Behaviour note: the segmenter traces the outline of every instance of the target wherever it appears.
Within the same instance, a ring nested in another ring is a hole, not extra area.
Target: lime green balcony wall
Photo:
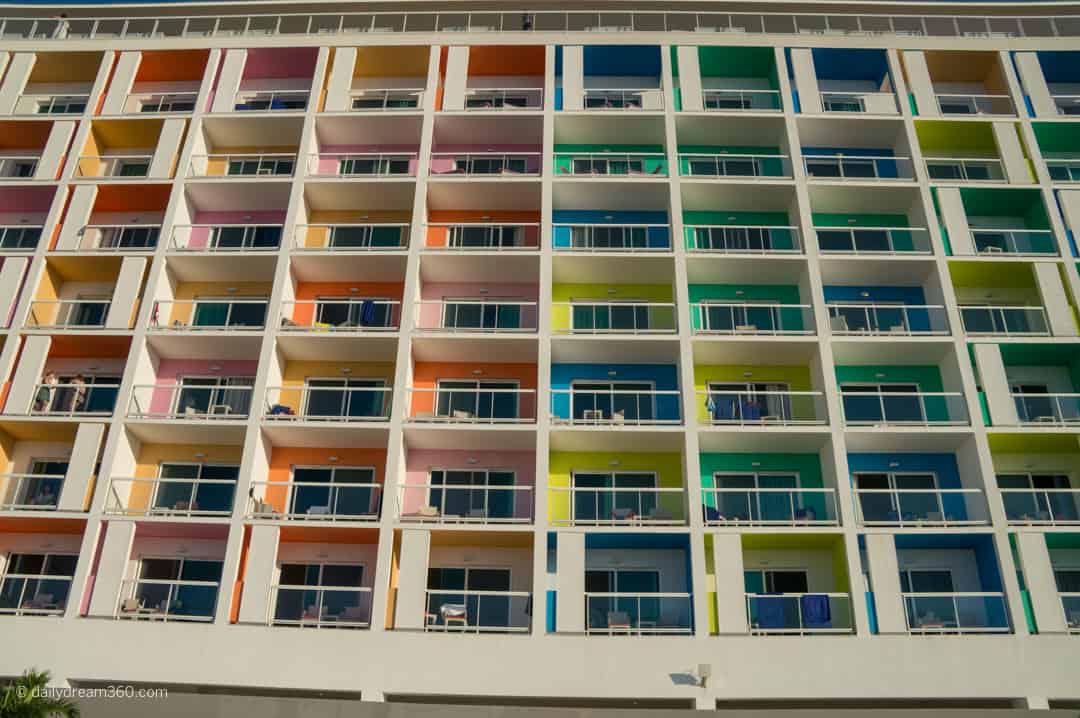
[[[548,478],[549,489],[567,489],[573,486],[572,477],[575,472],[602,473],[616,471],[648,471],[657,473],[657,487],[662,488],[684,488],[681,454],[634,452],[553,452],[550,456]],[[565,523],[572,519],[570,491],[549,491],[547,499],[549,522]],[[684,515],[683,495],[673,492],[661,494],[657,505],[668,510],[674,516]]]
[[[916,132],[920,148],[924,154],[930,155],[961,156],[983,156],[998,157],[998,152],[993,132],[992,124],[988,122],[964,122],[933,120],[921,120],[916,123]]]

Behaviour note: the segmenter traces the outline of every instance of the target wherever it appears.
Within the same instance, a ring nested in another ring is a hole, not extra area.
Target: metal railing
[[[668,177],[666,157],[663,153],[566,153],[556,155],[556,174],[583,177],[589,176],[648,177]]]
[[[113,178],[118,179],[132,179],[147,178],[153,157],[153,154],[132,154],[130,155],[85,155],[79,156],[75,170],[75,177]]]
[[[187,92],[135,93],[129,95],[125,102],[123,110],[123,114],[154,114],[177,113],[190,113],[194,110],[198,95],[197,90]]]
[[[359,387],[355,386],[314,386],[306,385],[267,387],[264,419],[274,421],[356,422],[365,421],[384,422],[389,420],[393,388],[386,386]]]
[[[562,251],[655,253],[671,251],[670,227],[666,224],[577,224],[555,223],[553,227],[553,251]]]
[[[1007,229],[973,228],[969,231],[976,250],[981,255],[1004,254],[1027,256],[1056,256],[1060,253],[1052,230]]]
[[[1072,393],[1023,394],[1014,392],[1012,395],[1016,408],[1018,420],[1021,424],[1051,424],[1068,425],[1080,423],[1080,394]]]
[[[1066,116],[1074,116],[1080,114],[1080,95],[1074,94],[1062,94],[1051,92],[1051,98],[1054,103],[1057,110],[1058,114]]]
[[[812,307],[808,305],[770,302],[727,303],[710,301],[690,304],[691,324],[694,334],[747,334],[770,335],[812,335],[816,333]]]
[[[151,251],[156,248],[160,234],[160,226],[131,224],[129,225],[87,225],[82,229],[79,242],[71,251],[121,252],[128,251]]]
[[[665,592],[645,593],[585,592],[586,635],[690,635],[693,631],[693,614],[690,594]]]
[[[857,392],[845,391],[841,386],[841,400],[844,421],[847,426],[965,426],[970,424],[966,402],[961,393],[931,392],[899,392],[863,391]]]
[[[1044,153],[1044,159],[1051,181],[1057,183],[1075,183],[1080,182],[1080,159],[1058,158],[1048,157]]]
[[[379,519],[382,500],[382,485],[377,483],[336,481],[331,482],[299,481],[251,481],[255,495],[248,499],[247,515],[249,519],[329,522],[340,521],[374,521]]]
[[[430,169],[432,178],[450,175],[461,176],[487,176],[491,175],[508,176],[540,176],[542,168],[541,152],[431,152]]]
[[[169,248],[172,251],[193,252],[274,251],[280,246],[282,225],[234,224],[197,224],[195,225],[174,225]]]
[[[162,477],[144,478],[117,477],[110,479],[104,512],[108,514],[135,516],[146,516],[218,518],[228,518],[232,513],[237,485],[237,479],[167,478]]]
[[[686,224],[684,228],[686,244],[686,249],[691,252],[730,254],[802,254],[803,250],[798,227],[747,225],[700,225]]]
[[[515,388],[450,388],[446,387],[428,388],[409,387],[408,392],[409,397],[407,419],[412,422],[482,424],[511,424],[532,423],[536,422],[536,390]]]
[[[686,493],[682,487],[574,487],[551,487],[549,501],[557,506],[566,505],[566,512],[550,509],[552,515],[550,522],[554,525],[580,525],[603,526],[630,525],[686,525],[686,514],[684,508]]]
[[[825,112],[848,113],[883,114],[896,115],[899,111],[895,92],[858,91],[843,91],[827,90],[820,93],[822,107]]]
[[[782,103],[781,94],[778,90],[754,89],[731,89],[710,88],[702,90],[703,107],[705,111],[742,111],[765,112],[778,112],[782,110]]]
[[[34,396],[29,413],[33,415],[74,416],[96,416],[107,417],[113,414],[120,384],[90,383],[40,383],[35,386]]]
[[[823,392],[809,391],[755,390],[732,390],[717,388],[697,392],[702,410],[699,414],[703,423],[714,425],[763,425],[767,426],[810,425],[824,425],[828,423],[827,403]]]
[[[772,634],[789,635],[840,634],[854,633],[854,623],[850,596],[846,593],[790,593],[768,594],[746,593],[747,616],[750,633],[754,635],[767,635]]]
[[[927,228],[910,227],[815,227],[814,231],[822,254],[837,254],[904,255],[913,254],[928,255],[933,253]]]
[[[26,252],[31,252],[35,250],[40,239],[43,226],[17,225],[0,225],[0,252],[9,252],[13,251]]]
[[[942,592],[938,593],[903,593],[908,632],[915,634],[1011,633],[1006,601],[1003,592]]]
[[[834,179],[887,182],[894,181],[909,181],[915,178],[913,163],[909,157],[890,155],[847,155],[838,153],[825,155],[803,155],[804,166],[809,179],[820,179],[825,180]]]
[[[570,389],[551,389],[551,419],[553,423],[592,426],[678,425],[682,423],[679,390]]]
[[[349,94],[348,110],[361,112],[384,111],[396,111],[418,109],[423,106],[424,88],[398,88],[353,90]]]
[[[27,327],[34,328],[100,329],[104,327],[111,305],[111,299],[102,299],[98,300],[37,300],[32,302],[27,320]]]
[[[960,305],[959,309],[965,333],[969,335],[1005,335],[1028,336],[1047,336],[1051,334],[1048,316],[1044,308],[1040,306],[972,305]]]
[[[1080,488],[1047,489],[1007,488],[1001,487],[1000,491],[1007,521],[1011,524],[1034,525],[1080,525]]]
[[[985,525],[990,523],[989,510],[984,490],[976,488],[964,488],[960,489],[938,488],[915,489],[899,488],[867,489],[855,487],[857,518],[863,526],[936,527],[947,527]]]
[[[425,597],[424,631],[480,633],[525,633],[531,629],[531,615],[532,597],[531,592],[509,591],[444,590],[426,589]]]
[[[789,156],[780,154],[755,154],[733,153],[710,154],[694,153],[680,153],[678,157],[681,176],[690,178],[729,177],[739,178],[754,177],[789,179],[792,175]]]
[[[0,575],[0,615],[31,616],[62,616],[65,610],[74,576],[41,574],[7,573]]]
[[[408,235],[410,227],[409,223],[339,223],[337,224],[305,224],[296,226],[294,238],[294,250],[299,251],[318,251],[339,252],[362,251],[394,251],[406,249],[408,245]]]
[[[255,331],[264,328],[268,303],[266,299],[194,299],[190,300],[165,300],[155,301],[148,327],[157,330],[184,331]]]
[[[657,87],[652,88],[584,88],[582,101],[584,110],[600,110],[604,111],[617,110],[662,110],[664,106],[663,90]]]
[[[395,331],[400,327],[401,304],[400,300],[378,299],[320,299],[316,300],[295,300],[283,301],[280,331],[287,332],[380,332]]]
[[[318,177],[410,177],[415,175],[417,158],[417,154],[404,152],[334,153],[321,152],[309,154],[307,164],[307,175]]]
[[[508,523],[530,523],[533,517],[534,499],[534,487],[530,485],[484,485],[426,484],[405,484],[400,487],[398,509],[399,520],[405,522],[503,524]]]
[[[122,582],[119,601],[115,613],[116,618],[170,621],[212,622],[220,586],[219,582],[204,581],[152,579],[130,579]]]
[[[532,333],[537,331],[537,302],[494,298],[423,300],[418,302],[415,330],[424,331],[475,333]]]
[[[10,473],[0,475],[0,511],[55,511],[58,507],[59,499],[65,477],[63,474],[44,474]]]
[[[196,380],[183,383],[142,384],[134,386],[127,414],[130,419],[170,419],[212,421],[245,419],[249,414],[251,407],[253,387],[249,385],[227,385],[215,383],[210,378],[203,384]]]
[[[831,332],[838,335],[897,335],[910,336],[949,335],[949,325],[945,307],[941,305],[915,305],[860,303],[830,303],[826,304]]]
[[[213,178],[246,179],[273,177],[282,178],[293,177],[297,158],[296,153],[247,153],[245,154],[205,154],[192,156],[188,176],[192,178]]]
[[[43,114],[56,115],[82,115],[86,110],[89,100],[89,94],[22,94],[16,102],[14,114],[19,116]],[[0,22],[0,37],[3,36],[3,22]]]
[[[371,587],[273,584],[270,588],[270,597],[266,622],[273,626],[293,626],[305,628],[340,628],[363,629],[371,626],[372,592]]]
[[[702,487],[705,525],[731,526],[839,526],[836,490],[831,488],[736,488]]]
[[[1080,634],[1080,592],[1059,592],[1065,617],[1066,632],[1072,634]]]
[[[674,334],[678,331],[675,303],[640,301],[601,301],[580,300],[568,302],[553,302],[552,331],[559,334]]]
[[[942,115],[1016,115],[1015,107],[1011,98],[1008,94],[975,94],[937,93],[936,98],[938,109]]]
[[[0,158],[0,181],[26,181],[34,179],[40,157],[36,155],[5,155]]]
[[[498,251],[531,250],[540,249],[540,223],[513,223],[479,222],[477,223],[429,223],[427,226],[425,250],[472,251]]]
[[[1007,181],[1003,164],[999,158],[924,157],[929,180],[948,182],[956,181],[971,182],[986,182],[1001,183]]]
[[[286,111],[301,112],[306,109],[309,97],[308,90],[251,90],[238,92],[235,97],[233,110],[238,111]]]
[[[543,87],[534,88],[512,87],[510,88],[466,88],[464,99],[464,109],[481,111],[490,110],[502,110],[506,111],[523,110],[538,110],[543,108]]]

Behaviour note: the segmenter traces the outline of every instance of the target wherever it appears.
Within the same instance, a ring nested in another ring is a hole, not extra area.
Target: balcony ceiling
[[[295,146],[299,144],[303,121],[303,117],[275,117],[271,116],[249,117],[239,116],[235,117],[214,117],[203,119],[203,132],[211,148],[272,146]]]
[[[907,145],[903,121],[898,117],[894,119],[879,119],[831,117],[810,117],[800,116],[798,122],[798,131],[800,143],[804,147],[837,147],[894,150],[896,154],[910,156],[910,152],[902,146]]]
[[[598,116],[594,114],[588,115],[555,115],[555,144],[620,144],[625,145],[664,144],[664,121],[662,117],[644,116],[631,116],[616,114]]]
[[[628,453],[651,452],[682,452],[684,448],[684,440],[682,427],[675,428],[670,431],[661,431],[653,429],[612,430],[608,427],[592,428],[567,428],[553,427],[550,434],[550,451],[568,452],[605,453],[609,452]]]
[[[543,141],[543,118],[539,116],[515,116],[509,115],[481,116],[442,115],[435,118],[434,135],[435,151],[442,145],[457,145],[476,146],[476,151],[486,151],[490,145],[535,145],[539,151]]]
[[[477,451],[496,447],[504,451],[534,451],[536,447],[536,436],[535,425],[489,427],[487,426],[455,425],[440,425],[436,426],[407,424],[404,431],[404,442],[407,449],[434,450],[454,450]]]
[[[696,255],[688,258],[687,266],[688,280],[691,284],[749,283],[751,279],[753,284],[777,284],[796,285],[806,280],[806,265],[803,256],[793,260],[781,259],[762,261],[760,257]]]
[[[403,282],[407,258],[402,254],[388,254],[377,252],[358,252],[342,254],[310,254],[294,253],[291,257],[291,268],[294,279],[300,282]]]
[[[860,256],[841,257],[835,256],[823,256],[820,261],[822,282],[826,285],[836,284],[862,286],[924,286],[928,281],[937,284],[937,270],[935,260],[931,257],[914,258],[906,260],[899,260],[895,258],[879,258]]]
[[[428,204],[430,209],[439,210],[540,210],[541,183],[538,179],[534,181],[526,180],[508,182],[497,180],[461,180],[432,181],[428,183]]]
[[[557,253],[553,260],[553,283],[614,284],[667,284],[674,281],[674,266],[669,255],[643,256],[620,255],[610,256],[606,252],[587,256],[566,256]]]
[[[212,183],[190,183],[186,185],[186,193],[189,204],[197,211],[203,212],[216,211],[236,211],[239,207],[244,211],[283,211],[287,209],[290,190],[290,185],[278,182],[262,183],[255,181],[241,181],[237,183],[216,182]]]
[[[345,182],[339,181],[309,181],[305,183],[305,197],[310,210],[412,210],[415,185],[411,182]]]
[[[468,283],[505,283],[511,276],[515,284],[527,284],[536,285],[539,281],[539,257],[535,255],[524,255],[509,253],[498,254],[492,253],[479,258],[473,253],[466,254],[429,254],[422,257],[420,266],[421,280],[425,282]]]
[[[537,361],[538,341],[535,335],[509,336],[472,335],[415,336],[412,342],[413,358],[419,362],[486,362],[533,363]]]
[[[787,143],[785,125],[782,117],[768,118],[682,116],[677,118],[677,137],[679,145],[707,145],[785,147]]]
[[[795,193],[793,187],[773,185],[756,185],[752,183],[720,183],[698,182],[694,183],[682,183],[681,188],[683,210],[692,211],[764,211],[787,212],[792,219],[796,218],[795,205]]]
[[[750,453],[754,452],[777,453],[816,453],[831,443],[831,433],[828,427],[820,427],[816,429],[809,428],[786,430],[746,430],[735,428],[726,431],[722,428],[699,431],[699,450],[704,453]]]
[[[670,212],[670,194],[669,184],[665,181],[661,182],[645,179],[626,181],[622,180],[608,181],[602,179],[590,178],[578,180],[564,181],[555,180],[553,188],[553,202],[555,209],[562,210],[660,211]]]
[[[370,362],[395,362],[397,350],[397,336],[371,335],[360,336],[328,335],[314,335],[307,333],[297,332],[279,334],[277,341],[278,352],[287,362],[300,361],[318,362],[323,361],[349,361],[361,357]]]
[[[658,337],[654,336],[631,338],[612,336],[560,336],[552,338],[551,349],[551,360],[555,363],[614,363],[625,362],[631,359],[638,363],[675,363],[679,361],[679,350],[678,341],[671,337]]]
[[[316,134],[320,145],[419,145],[422,119],[418,116],[324,116],[316,118]]]
[[[309,448],[360,448],[385,449],[388,441],[388,425],[370,426],[349,426],[343,423],[333,425],[327,422],[314,422],[302,424],[265,422],[262,428],[262,436],[274,447]]]
[[[736,341],[713,341],[706,339],[695,340],[692,344],[694,365],[725,365],[806,366],[815,361],[818,355],[818,345],[815,337],[800,339],[770,340],[757,337],[738,337]]]
[[[811,185],[809,189],[812,211],[818,213],[861,214],[896,214],[908,216],[912,225],[921,224],[921,209],[918,189],[909,187],[862,187],[856,188],[833,185]],[[913,210],[917,211],[918,215],[914,214]]]

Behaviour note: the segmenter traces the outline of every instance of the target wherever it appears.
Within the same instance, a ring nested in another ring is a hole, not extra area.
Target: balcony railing
[[[987,525],[991,522],[985,492],[981,489],[949,489],[941,488],[911,489],[891,488],[877,489],[855,488],[857,519],[865,526],[930,527],[947,527]]]
[[[513,87],[511,88],[466,88],[465,93],[464,109],[470,111],[501,110],[505,111],[526,110],[541,110],[543,106],[543,87],[533,88]]]
[[[1071,634],[1080,634],[1080,592],[1063,592],[1059,594],[1061,598],[1062,606],[1065,616],[1066,631]]]
[[[13,473],[0,475],[0,511],[55,511],[58,507],[59,497],[62,490],[65,474],[41,474]]]
[[[351,91],[349,95],[348,110],[360,112],[395,111],[419,109],[423,105],[424,88],[415,88],[369,89]]]
[[[1080,525],[1080,489],[1071,488],[1051,489],[999,488],[1006,517],[1009,524],[1054,526],[1063,525]]]
[[[689,252],[728,254],[784,254],[795,255],[803,253],[798,227],[734,225],[684,225],[686,248]]]
[[[443,484],[406,484],[400,487],[398,512],[401,522],[502,524],[507,523],[531,523],[533,515],[534,499],[534,487],[530,485],[507,485],[493,484],[471,485]]]
[[[1015,306],[993,305],[976,306],[972,305],[961,305],[959,308],[965,332],[970,335],[1048,336],[1050,333],[1048,317],[1044,308],[1040,306]]]
[[[486,299],[460,299],[422,300],[418,303],[417,330],[462,333],[534,333],[537,329],[537,302],[490,298]]]
[[[644,334],[675,334],[677,330],[676,309],[673,303],[638,301],[594,301],[583,300],[570,302],[553,302],[553,332],[563,334],[637,335]]]
[[[81,115],[85,112],[89,99],[89,94],[24,94],[17,100],[14,114],[22,116],[43,114],[54,115]]]
[[[105,505],[105,513],[109,514],[133,516],[158,516],[174,518],[228,518],[232,513],[237,484],[237,479],[157,478],[111,478]]]
[[[721,112],[738,111],[765,112],[778,112],[782,110],[782,102],[780,92],[776,90],[754,89],[702,89],[703,106],[705,111],[717,111]]]
[[[288,178],[293,176],[296,163],[296,153],[264,153],[256,154],[209,154],[192,156],[188,174],[190,178],[264,179],[269,177]]]
[[[380,515],[382,499],[382,485],[377,483],[337,481],[329,482],[301,481],[252,481],[252,486],[256,496],[249,497],[247,517],[251,519],[325,522],[346,521],[377,521]]]
[[[553,251],[617,252],[646,253],[671,252],[668,224],[554,224],[553,229]]]
[[[757,177],[783,179],[792,177],[790,162],[788,156],[780,154],[757,154],[725,153],[721,154],[679,153],[680,176],[691,178],[734,178]]]
[[[413,153],[329,153],[322,152],[309,155],[307,163],[307,175],[318,177],[413,177],[416,171],[417,155]]]
[[[524,633],[530,631],[532,598],[531,592],[456,590],[441,590],[427,589],[425,595],[424,631],[436,631],[481,633]]]
[[[690,304],[691,324],[694,334],[745,334],[768,335],[814,335],[816,331],[811,305],[789,304],[773,302],[722,303],[711,302]]]
[[[282,302],[281,332],[395,332],[400,325],[401,302],[397,300],[379,299],[322,299],[318,300],[296,300]]]
[[[911,392],[851,391],[841,387],[841,399],[845,423],[849,426],[965,426],[970,424],[965,400],[961,393],[928,392]]]
[[[343,223],[341,224],[323,224],[297,225],[294,240],[294,249],[298,251],[324,252],[385,251],[405,250],[408,246],[409,223]]]
[[[540,245],[540,223],[501,223],[481,222],[479,223],[457,223],[453,224],[431,223],[427,225],[425,250],[472,251],[493,251],[538,250]]]
[[[72,251],[114,252],[119,253],[127,251],[138,252],[151,251],[156,248],[160,234],[160,226],[136,225],[87,225],[82,230],[78,244]]]
[[[830,327],[833,334],[842,335],[893,335],[914,336],[949,335],[949,325],[945,307],[940,305],[910,305],[863,303],[828,303],[826,307],[830,321]]]
[[[460,176],[539,176],[541,172],[541,162],[542,154],[538,152],[432,152],[430,170],[433,177],[440,177],[449,175]]]
[[[898,113],[898,109],[896,95],[892,92],[862,92],[834,91],[830,90],[821,92],[821,98],[822,106],[825,112],[880,114],[894,115]]]
[[[147,177],[153,157],[151,154],[132,154],[130,155],[84,155],[79,157],[75,171],[75,177],[113,178],[118,179],[135,179]]]
[[[663,91],[658,88],[615,88],[611,89],[593,88],[586,88],[583,93],[583,106],[585,110],[600,110],[604,111],[617,110],[631,111],[650,110],[662,110],[664,106]]]
[[[31,616],[62,616],[65,610],[73,579],[71,575],[5,573],[0,584],[0,615]]]
[[[705,423],[713,425],[763,425],[767,426],[824,425],[828,423],[827,403],[823,392],[807,391],[778,391],[732,390],[719,388],[696,392],[704,410],[702,417]]]
[[[265,414],[264,418],[273,421],[357,422],[384,422],[389,420],[393,388],[385,386],[343,386],[321,386],[303,385],[267,388]]]
[[[818,227],[814,229],[817,238],[821,254],[918,255],[927,255],[932,254],[929,232],[925,228],[907,227]]]
[[[587,592],[585,596],[586,635],[691,635],[693,630],[691,595],[687,593],[609,593]]]
[[[168,383],[134,386],[127,416],[132,419],[151,419],[213,421],[245,419],[249,414],[251,406],[253,386],[240,384],[230,385],[218,384],[209,378],[204,384],[195,380],[179,384]]]
[[[908,632],[912,634],[955,634],[1010,633],[1011,629],[1004,593],[994,592],[949,592],[945,593],[903,593]]]
[[[183,331],[256,331],[264,328],[268,303],[265,299],[196,299],[194,300],[164,300],[155,302],[149,322],[149,328],[156,330]]]
[[[119,618],[164,621],[209,622],[213,620],[219,589],[219,582],[186,580],[138,579],[123,581],[115,616]]]
[[[1003,163],[995,158],[925,157],[925,161],[928,175],[932,181],[955,182],[980,182],[1001,183],[1006,181]]]
[[[126,114],[149,114],[190,113],[194,110],[198,92],[193,91],[189,92],[143,93],[129,95],[125,103],[123,111]]]
[[[1044,154],[1044,158],[1051,181],[1058,183],[1073,183],[1080,182],[1080,159],[1057,158],[1049,157]]]
[[[289,585],[275,584],[270,587],[270,599],[268,606],[267,624],[275,626],[293,626],[305,628],[341,628],[362,629],[370,627],[372,603],[372,591],[371,587],[302,585]]]
[[[1015,108],[1011,98],[1008,94],[942,94],[936,94],[938,108],[942,115],[1016,115]]]
[[[511,424],[534,423],[536,419],[536,390],[515,388],[420,388],[412,387],[408,389],[410,410],[407,419],[412,422],[464,424]]]
[[[835,488],[728,488],[702,487],[704,520],[707,525],[732,526],[838,526],[839,520]]]
[[[0,251],[7,252],[31,252],[35,250],[39,241],[43,227],[39,226],[19,225],[0,225]]]
[[[95,300],[41,300],[32,302],[26,325],[31,328],[82,329],[99,329],[104,327],[111,304],[111,299]]]
[[[0,158],[0,182],[9,181],[25,181],[34,179],[40,157],[35,155],[15,156],[7,155]]]
[[[196,225],[174,225],[170,245],[171,251],[194,252],[271,251],[278,249],[280,245],[282,225],[226,224],[198,224]]]
[[[1016,408],[1018,419],[1021,424],[1049,424],[1068,425],[1080,423],[1080,394],[1073,393],[1037,394],[1030,394],[1012,393],[1013,398]]]
[[[748,623],[751,635],[790,635],[847,634],[855,632],[850,596],[845,593],[792,593],[766,594],[746,593]]]
[[[1026,256],[1056,256],[1060,254],[1052,230],[1023,230],[980,228],[970,228],[970,234],[977,252],[982,255],[1004,254]]]
[[[551,417],[553,423],[592,426],[678,425],[682,424],[681,411],[681,393],[677,390],[629,390],[607,389],[571,389],[551,389]]]
[[[59,383],[55,384],[41,383],[35,387],[34,398],[30,411],[34,415],[65,416],[76,416],[84,417],[94,416],[107,417],[113,414],[120,384],[92,383]]]
[[[550,523],[557,525],[622,526],[631,525],[686,525],[686,514],[684,507],[686,492],[682,487],[656,487],[638,488],[573,486],[573,487],[550,487],[550,502],[556,506],[569,508],[565,512],[555,511]]]
[[[653,177],[668,177],[666,155],[659,153],[605,153],[583,153],[561,154],[556,156],[556,166],[557,174],[584,177],[608,176],[638,178]]]
[[[302,112],[307,108],[309,92],[301,90],[263,90],[259,91],[240,91],[235,97],[234,111],[285,111]]]
[[[885,182],[900,181],[908,181],[914,179],[914,169],[910,157],[890,155],[846,155],[838,153],[826,155],[804,155],[803,159],[806,172],[809,178],[827,180],[832,179]]]
[[[1051,96],[1059,115],[1070,116],[1080,115],[1080,95],[1076,94],[1061,94],[1051,91]]]

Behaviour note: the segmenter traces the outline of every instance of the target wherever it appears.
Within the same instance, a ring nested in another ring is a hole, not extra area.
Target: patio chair
[[[143,610],[143,603],[141,599],[133,598],[123,599],[121,606],[121,613],[130,614],[139,612]]]
[[[613,521],[632,521],[635,517],[635,513],[633,509],[627,508],[614,508],[611,513]]]
[[[625,611],[607,611],[607,628],[610,633],[619,630],[630,633],[632,629],[632,623],[629,613]]]
[[[467,608],[465,604],[441,604],[439,611],[443,623],[444,629],[448,629],[451,623],[455,623],[464,628],[468,628]]]

